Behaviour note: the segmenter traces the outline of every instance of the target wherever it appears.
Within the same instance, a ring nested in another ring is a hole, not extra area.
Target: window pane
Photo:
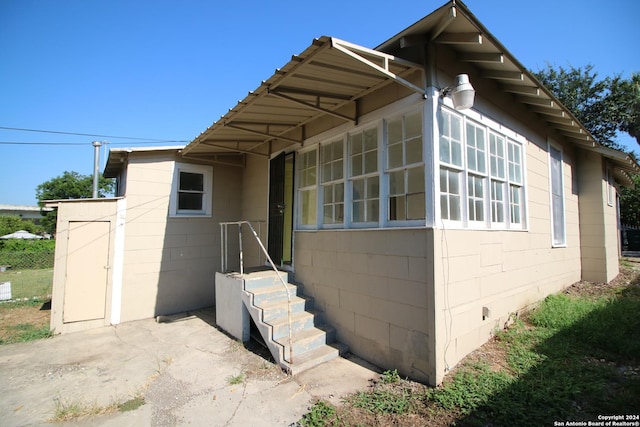
[[[419,163],[423,161],[422,142],[422,137],[410,140],[406,142],[406,160],[405,164]]]
[[[202,201],[203,197],[202,193],[192,193],[178,192],[178,210],[202,210],[203,206]]]
[[[373,177],[367,178],[366,183],[367,188],[366,195],[367,193],[367,198],[378,198],[379,196],[379,181],[377,176]]]
[[[392,195],[404,194],[405,190],[404,179],[404,171],[402,170],[400,171],[396,171],[389,174],[389,194]]]
[[[365,202],[363,201],[354,201],[352,204],[352,221],[355,222],[364,222],[365,208]]]
[[[405,195],[399,196],[393,196],[389,198],[389,219],[393,221],[394,220],[406,220],[405,201]]]
[[[353,200],[362,200],[365,198],[364,183],[365,183],[364,179],[360,179],[356,180],[352,180],[352,196]]]
[[[400,119],[389,120],[387,126],[387,132],[388,144],[392,144],[397,142],[401,142],[403,138],[402,129],[402,120]]]
[[[364,149],[367,150],[376,150],[377,148],[377,129],[373,128],[368,130],[364,132]]]
[[[439,147],[440,155],[439,153],[440,161],[447,163],[451,163],[451,158],[449,148],[449,141],[445,138],[441,136],[440,141]]]
[[[424,167],[415,167],[407,170],[407,179],[408,183],[407,190],[408,193],[424,193],[425,189],[425,184]]]
[[[450,199],[450,218],[448,219],[455,221],[460,221],[461,217],[460,201],[460,197],[458,196],[451,196]]]
[[[395,168],[403,165],[403,146],[400,142],[399,144],[392,145],[388,147],[388,168]]]
[[[327,185],[323,187],[324,204],[329,204],[334,201],[333,192],[333,186],[331,185]]]
[[[357,176],[362,175],[363,172],[362,167],[363,157],[362,153],[357,155],[353,156],[351,160],[351,176]]]
[[[420,111],[408,114],[405,118],[405,138],[408,139],[419,136],[422,137],[422,115]]]
[[[378,222],[379,220],[379,201],[377,200],[368,200],[367,203],[367,216],[366,221],[371,222]]]
[[[308,225],[316,225],[317,200],[316,191],[314,187],[314,189],[303,191],[300,192],[301,196],[302,207],[301,218],[301,224]]]
[[[425,206],[425,193],[417,193],[415,194],[409,194],[407,197],[407,219],[411,220],[426,219]]]
[[[451,163],[460,166],[462,165],[462,151],[461,144],[458,142],[453,142],[452,140],[451,147]]]
[[[204,175],[199,173],[180,172],[180,181],[179,190],[188,191],[197,191],[202,192],[204,188]]]
[[[362,133],[357,133],[359,134],[350,135],[350,148],[351,146],[350,153],[351,155],[356,154],[358,154],[362,152],[363,143],[362,142]]]
[[[365,157],[364,159],[365,163],[364,172],[366,174],[373,173],[377,172],[378,168],[377,161],[377,150],[372,150],[374,151],[369,151],[365,153]]]

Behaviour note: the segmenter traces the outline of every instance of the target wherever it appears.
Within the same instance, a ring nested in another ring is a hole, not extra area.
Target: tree
[[[45,229],[41,226],[37,225],[32,221],[27,219],[24,219],[16,215],[12,215],[10,216],[0,216],[0,236],[13,233],[13,232],[21,230],[25,230],[31,233],[36,234],[43,233]]]
[[[571,66],[567,69],[560,67],[555,68],[549,65],[544,69],[533,73],[585,126],[596,139],[600,143],[611,148],[619,149],[623,148],[615,140],[618,131],[627,132],[640,143],[640,74],[635,72],[630,80],[626,80],[617,75],[599,80],[597,73],[593,71],[594,65],[575,68]]]
[[[635,188],[622,188],[620,196],[620,220],[622,224],[636,226],[640,226],[640,175],[635,175],[631,178],[633,179]]]
[[[36,187],[36,197],[42,207],[45,200],[74,199],[91,198],[93,193],[93,177],[90,175],[82,175],[76,172],[65,171],[62,175],[51,179],[41,184]],[[100,174],[98,189],[98,197],[104,197],[113,194],[115,185],[114,180],[105,178]],[[42,224],[49,233],[54,233],[56,228],[57,216],[57,210],[50,212],[46,212],[42,211],[43,217]]]

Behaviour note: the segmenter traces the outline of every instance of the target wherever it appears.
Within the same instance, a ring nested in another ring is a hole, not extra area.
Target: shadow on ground
[[[572,326],[549,336],[538,342],[532,341],[529,347],[511,348],[507,357],[512,361],[517,359],[521,365],[511,366],[519,375],[516,381],[509,384],[456,424],[460,426],[554,425],[554,422],[581,421],[598,421],[598,415],[615,415],[638,414],[640,407],[640,285],[636,284],[625,289],[618,297],[599,309],[593,311]],[[513,333],[531,335],[532,340],[536,339],[526,325],[514,328]]]

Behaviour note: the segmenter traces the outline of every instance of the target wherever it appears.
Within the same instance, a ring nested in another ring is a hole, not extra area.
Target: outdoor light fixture
[[[475,90],[469,81],[469,76],[466,74],[460,74],[455,77],[455,82],[454,86],[442,88],[441,97],[450,96],[452,99],[455,110],[462,110],[470,108],[473,106],[475,94]]]

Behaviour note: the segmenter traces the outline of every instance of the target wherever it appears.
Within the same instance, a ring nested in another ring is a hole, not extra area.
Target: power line
[[[7,141],[0,141],[0,145],[35,145],[58,146],[85,146],[92,144],[89,142],[29,142]],[[107,142],[103,141],[103,144],[114,145],[121,145],[144,144],[158,144],[160,141],[146,141],[124,142]],[[188,142],[186,141],[174,141],[177,142]],[[165,141],[168,142],[175,142],[173,141]]]
[[[31,132],[46,133],[67,135],[84,136],[104,138],[121,139],[137,140],[146,141],[150,143],[153,142],[182,143],[186,143],[191,142],[186,140],[169,140],[163,139],[145,138],[122,136],[105,135],[84,133],[70,132],[48,130],[36,129],[20,128],[8,127],[0,126],[0,129],[5,130]]]

